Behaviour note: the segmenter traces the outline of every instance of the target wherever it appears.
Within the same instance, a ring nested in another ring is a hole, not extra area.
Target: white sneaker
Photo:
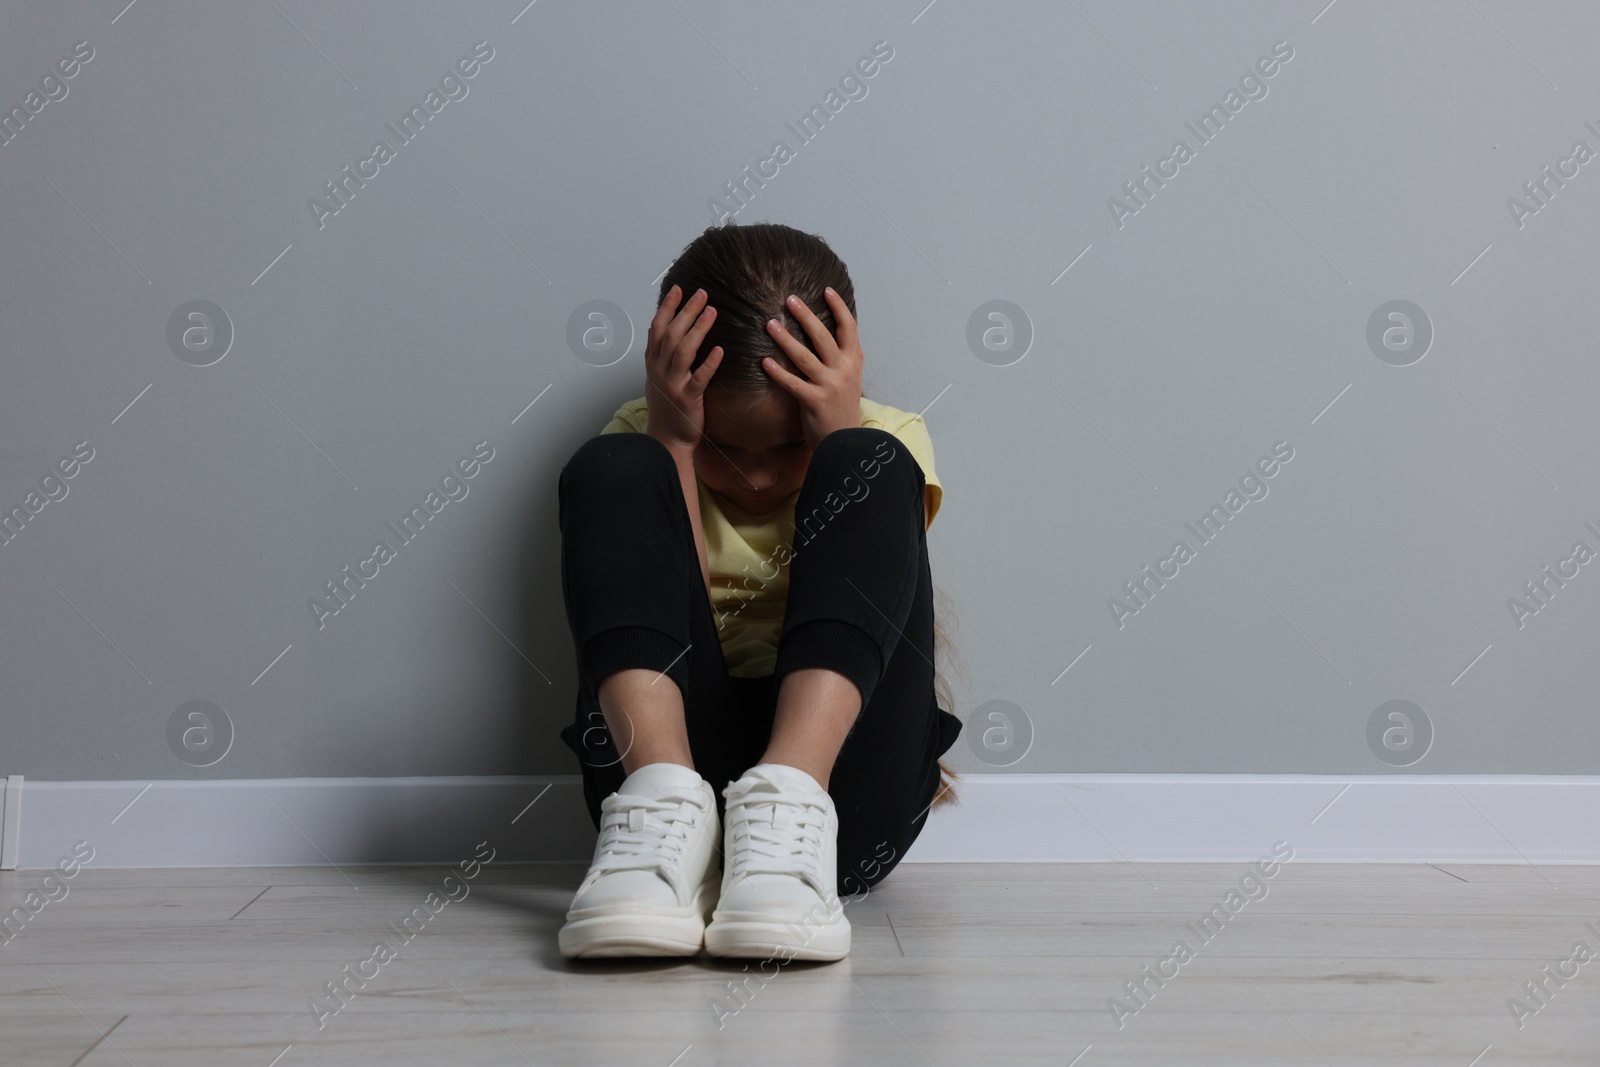
[[[838,818],[832,799],[814,778],[799,769],[779,764],[759,764],[726,788],[724,867],[719,901],[704,934],[709,954],[724,957],[839,960],[849,953],[852,931],[836,892]]]
[[[577,890],[558,938],[561,953],[566,957],[690,956],[702,949],[706,919],[716,900],[719,883],[717,857],[721,836],[714,789],[697,772],[677,764],[655,763],[638,768],[602,804],[601,830],[589,870]]]

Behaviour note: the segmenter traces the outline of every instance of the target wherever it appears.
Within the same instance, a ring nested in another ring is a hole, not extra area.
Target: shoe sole
[[[836,961],[848,955],[851,944],[851,930],[848,924],[842,923],[817,929],[813,935],[801,940],[791,924],[754,920],[726,921],[713,920],[703,933],[706,951],[712,956],[728,958],[768,958],[781,955],[787,960]]]
[[[705,927],[703,921],[660,916],[619,914],[598,916],[568,922],[559,930],[558,943],[562,955],[571,958],[692,956],[701,952]]]
[[[558,932],[558,945],[563,957],[574,958],[661,957],[697,955],[703,947],[707,918],[714,910],[721,885],[715,880],[704,883],[697,894],[695,911],[688,915],[615,912],[568,920]]]

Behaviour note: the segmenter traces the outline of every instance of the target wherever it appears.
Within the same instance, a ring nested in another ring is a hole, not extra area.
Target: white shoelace
[[[685,801],[695,806],[700,799],[697,794],[668,792],[659,799],[619,793],[612,794],[602,800],[601,854],[591,866],[593,872],[617,870],[665,870],[676,865],[682,858],[695,812],[681,807]]]
[[[820,884],[822,836],[826,825],[826,809],[821,799],[814,794],[742,791],[728,794],[727,817],[731,844],[727,856],[734,878],[753,873],[791,874]]]

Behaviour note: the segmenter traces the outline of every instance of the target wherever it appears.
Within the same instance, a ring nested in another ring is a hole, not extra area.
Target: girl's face
[[[695,453],[696,474],[702,482],[746,512],[759,515],[773,512],[801,488],[812,453],[804,438],[800,405],[794,397],[775,389],[733,394],[713,389],[703,394],[704,435]]]

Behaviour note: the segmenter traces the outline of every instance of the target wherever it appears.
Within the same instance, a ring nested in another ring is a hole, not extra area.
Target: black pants
[[[618,790],[626,775],[598,703],[597,687],[610,673],[630,667],[664,671],[682,692],[688,737],[696,768],[717,793],[718,813],[726,812],[721,789],[759,762],[770,737],[779,683],[788,671],[823,666],[847,675],[861,691],[862,709],[830,773],[829,791],[839,815],[837,890],[841,897],[865,892],[895,867],[922,829],[939,784],[937,760],[957,739],[962,724],[934,700],[932,584],[924,532],[924,473],[910,452],[892,435],[878,428],[854,427],[829,433],[814,452],[796,502],[789,585],[774,674],[754,679],[728,675],[675,463],[665,446],[646,433],[598,434],[579,447],[562,470],[559,483],[563,594],[579,662],[575,721],[560,736],[579,758],[589,812],[598,830],[601,799]]]

